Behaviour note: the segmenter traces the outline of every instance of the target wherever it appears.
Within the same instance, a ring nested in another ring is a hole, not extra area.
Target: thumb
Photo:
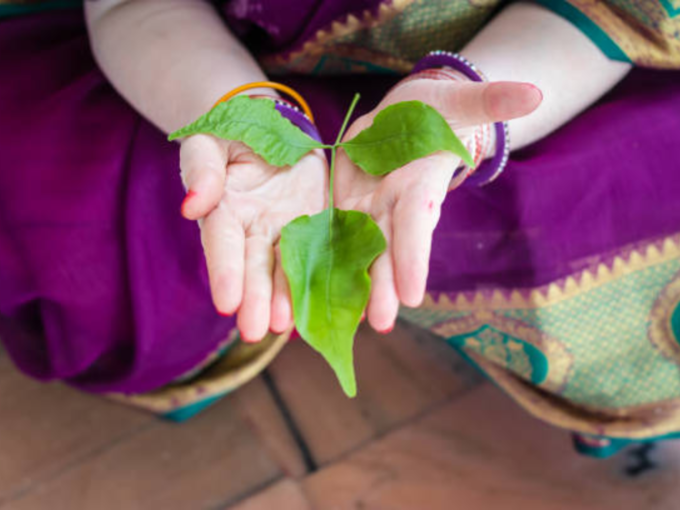
[[[508,120],[525,116],[534,111],[540,104],[543,98],[542,91],[532,84],[517,82],[458,82],[421,79],[407,82],[396,88],[387,100],[391,103],[409,100],[420,100],[435,108],[451,123],[461,127],[472,126]]]
[[[187,195],[182,205],[182,214],[185,218],[195,220],[205,216],[216,207],[223,195],[226,176],[226,168],[228,157],[228,143],[208,135],[199,134],[190,137],[183,141],[180,151],[180,164],[182,179],[187,190]]]

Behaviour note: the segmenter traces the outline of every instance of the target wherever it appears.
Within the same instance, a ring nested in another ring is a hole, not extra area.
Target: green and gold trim
[[[561,16],[568,20],[579,29],[606,55],[611,59],[631,63],[630,59],[611,37],[586,15],[567,1],[563,0],[534,0],[539,4]]]
[[[570,21],[588,37],[611,59],[632,63],[639,66],[666,69],[680,69],[680,19],[678,15],[680,8],[679,0],[609,0],[605,1],[585,0],[534,0],[539,4]]]
[[[445,339],[531,414],[556,426],[590,436],[637,440],[663,437],[680,432],[680,234],[626,248],[579,272],[545,286],[527,289],[486,289],[478,291],[428,295],[422,307],[416,310],[403,309],[402,317],[432,331]]]
[[[268,366],[289,340],[292,330],[280,335],[269,334],[259,343],[246,343],[238,341],[222,356],[194,377],[188,380],[168,385],[157,390],[141,394],[126,395],[117,393],[108,394],[107,398],[156,414],[173,421],[185,421],[254,378]]]
[[[680,0],[660,0],[661,4],[671,18],[673,18],[680,15]]]

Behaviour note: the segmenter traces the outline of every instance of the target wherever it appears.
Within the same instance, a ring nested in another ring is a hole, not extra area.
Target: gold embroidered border
[[[164,414],[179,408],[207,399],[211,397],[228,393],[243,385],[258,375],[276,356],[288,341],[291,331],[278,335],[269,334],[260,342],[253,344],[240,343],[236,345],[221,359],[213,366],[209,368],[195,380],[181,384],[172,384],[155,391],[141,394],[126,395],[118,393],[106,394],[107,398],[150,411],[159,414]]]
[[[484,326],[488,325],[501,332],[534,346],[550,361],[546,378],[539,386],[547,391],[559,394],[564,390],[573,366],[573,356],[562,342],[543,333],[537,329],[518,320],[500,316],[490,311],[477,311],[463,318],[448,320],[431,328],[433,332],[446,338],[468,334]],[[467,348],[465,353],[471,353]]]
[[[470,357],[492,378],[494,382],[527,411],[535,417],[552,425],[572,431],[587,434],[636,439],[644,439],[662,436],[680,431],[680,399],[654,404],[643,405],[617,412],[596,410],[581,406],[570,405],[569,402],[537,388],[479,356],[473,352]]]
[[[429,294],[423,307],[434,310],[473,311],[471,318],[453,319],[432,328],[437,333],[448,337],[472,331],[485,323],[519,338],[525,339],[543,350],[547,346],[561,344],[548,341],[538,332],[518,321],[517,329],[512,330],[511,320],[501,322],[493,310],[516,309],[533,309],[551,306],[602,286],[627,275],[680,257],[680,235],[675,235],[630,251],[627,256],[616,256],[611,264],[602,263],[567,278],[562,282],[523,291],[513,291],[509,296],[501,291],[479,291],[472,294],[456,293],[449,296],[442,294],[437,300]],[[467,354],[505,391],[532,415],[553,425],[580,433],[637,439],[656,437],[680,431],[680,399],[615,409],[602,410],[582,405],[573,405],[558,396],[557,392],[545,385],[533,386],[506,369],[493,363],[477,353],[465,350]],[[672,337],[670,318],[680,299],[680,279],[674,279],[659,297],[650,315],[649,335],[652,341],[667,357],[680,361],[680,345],[670,344]]]
[[[437,297],[428,292],[421,307],[433,310],[479,311],[484,310],[537,309],[551,306],[598,288],[627,275],[680,257],[680,234],[663,239],[660,250],[655,243],[631,251],[627,258],[616,256],[611,264],[600,263],[594,268],[587,269],[568,277],[562,283],[554,283],[533,289],[513,290],[509,296],[501,290],[485,291],[475,291],[471,298],[465,293],[442,294]]]
[[[341,38],[359,31],[369,29],[389,21],[405,10],[409,6],[416,0],[393,0],[391,3],[384,2],[380,4],[376,13],[369,9],[364,10],[360,18],[353,14],[348,15],[343,22],[334,21],[328,26],[317,31],[313,38],[305,42],[301,49],[282,55],[275,55],[262,58],[261,63],[266,67],[279,67],[294,63],[294,70],[300,72],[311,72],[317,63],[319,59],[333,42]],[[409,70],[411,65],[393,57],[388,57],[395,61],[381,63],[390,68],[402,68],[406,66]],[[375,55],[371,51],[371,58]]]
[[[659,0],[643,0],[645,13],[651,18],[656,28],[647,25],[636,19],[622,8],[601,0],[568,0],[571,4],[582,12],[608,34],[631,60],[639,65],[651,67],[670,68],[677,68],[680,57],[680,42],[674,36],[673,32],[677,30],[677,26],[666,14]]]
[[[650,341],[662,354],[666,358],[680,364],[680,339],[675,340],[675,334],[672,329],[671,320],[672,316],[676,308],[680,302],[680,272],[674,279],[663,291],[659,296],[650,314],[650,324],[648,330],[648,334]]]

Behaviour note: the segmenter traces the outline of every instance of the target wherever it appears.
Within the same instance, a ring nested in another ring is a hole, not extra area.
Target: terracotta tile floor
[[[613,459],[598,461],[575,455],[566,434],[536,421],[516,407],[506,396],[482,380],[442,343],[405,325],[385,337],[364,331],[357,340],[357,365],[360,394],[354,401],[345,399],[324,363],[300,341],[289,345],[265,374],[188,423],[180,425],[163,422],[145,414],[56,385],[41,385],[20,375],[0,352],[0,510],[135,510],[139,509],[190,510],[410,510],[489,509],[680,510],[680,443],[626,452]]]

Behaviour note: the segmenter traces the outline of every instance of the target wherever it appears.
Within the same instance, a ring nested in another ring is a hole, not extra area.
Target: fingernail
[[[529,83],[522,83],[521,85],[527,93],[525,94],[523,107],[527,110],[532,111],[540,105],[543,99],[543,95],[542,91],[538,87],[533,84]]]
[[[218,309],[217,308],[217,312],[220,316],[227,317],[231,317],[233,314],[233,312],[225,312]]]
[[[486,109],[489,115],[498,119],[510,119],[526,115],[536,109],[542,101],[542,92],[537,87],[530,83],[502,82],[494,82],[489,85],[485,92],[487,104]]]
[[[246,337],[240,332],[239,333],[240,337],[243,342],[248,343],[255,343],[259,342],[259,339],[250,339]]]
[[[194,190],[189,190],[182,202],[181,207],[181,214],[186,217],[186,208],[188,204],[191,200],[197,194]]]
[[[379,330],[378,333],[385,335],[389,334],[394,328],[394,324],[383,330]]]
[[[538,94],[539,100],[540,103],[543,100],[544,96],[542,90],[536,86],[532,84],[527,84]]]

